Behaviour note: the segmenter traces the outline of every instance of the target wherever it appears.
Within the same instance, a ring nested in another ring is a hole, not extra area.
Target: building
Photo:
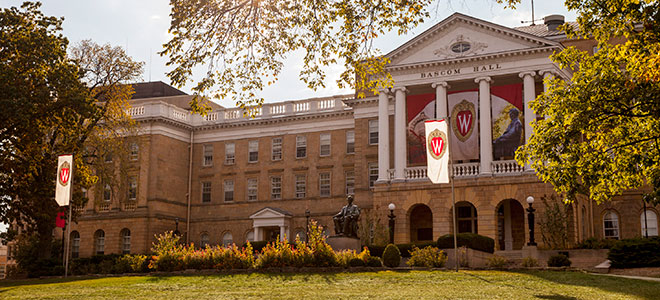
[[[544,90],[543,78],[554,75],[569,80],[570,75],[553,64],[548,55],[570,44],[594,52],[595,42],[588,40],[569,40],[555,28],[564,22],[562,16],[547,16],[544,25],[510,28],[456,13],[389,53],[389,69],[396,83],[394,88],[360,99],[347,95],[263,104],[255,118],[244,117],[241,109],[216,106],[207,116],[191,115],[187,105],[191,97],[162,83],[138,84],[129,112],[141,127],[138,143],[132,144],[127,163],[107,162],[125,170],[124,188],[116,191],[101,184],[88,192],[89,204],[76,210],[81,214],[71,232],[73,257],[97,254],[148,252],[156,234],[175,229],[196,245],[242,243],[248,241],[304,237],[308,215],[332,231],[332,217],[344,205],[346,195],[354,193],[357,204],[372,223],[362,222],[363,240],[375,237],[378,217],[384,226],[389,203],[395,204],[396,225],[395,238],[396,243],[431,240],[452,232],[452,194],[450,185],[433,185],[428,181],[418,125],[426,118],[452,116],[451,138],[457,145],[453,158],[458,231],[478,233],[494,238],[498,250],[520,250],[529,239],[525,199],[530,196],[536,199],[553,194],[551,186],[540,182],[531,169],[517,165],[512,159],[512,152],[532,134],[528,120],[544,117],[534,114],[527,104]],[[578,199],[569,206],[569,239],[572,244],[587,238],[622,238],[640,236],[645,227],[651,235],[657,235],[659,207],[648,208],[644,215],[640,191],[630,191],[610,202],[598,206],[587,199]],[[538,200],[534,206],[542,213],[543,207]],[[537,229],[537,242],[542,239]]]

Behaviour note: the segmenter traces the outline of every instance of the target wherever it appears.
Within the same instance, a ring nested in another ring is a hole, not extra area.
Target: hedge
[[[616,268],[654,267],[660,267],[660,237],[656,237],[652,238],[623,239],[617,242],[609,249],[608,258],[611,262],[611,267]]]
[[[494,253],[494,240],[488,237],[472,233],[459,233],[457,236],[458,247],[464,246],[476,250],[490,253]],[[440,237],[437,241],[437,247],[441,249],[445,249],[454,248],[454,238],[452,234],[448,234]]]
[[[424,248],[428,246],[436,247],[436,243],[432,241],[427,242],[409,243],[399,244],[395,244],[400,251],[401,257],[407,257],[405,258],[411,257],[411,253],[414,247],[420,248],[420,249]],[[371,246],[367,246],[371,254],[371,255],[381,257],[384,251],[386,246],[372,245]]]

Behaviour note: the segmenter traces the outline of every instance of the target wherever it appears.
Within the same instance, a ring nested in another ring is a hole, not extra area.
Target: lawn
[[[447,271],[419,271],[401,272],[383,271],[372,273],[271,274],[255,273],[251,274],[195,276],[136,276],[97,278],[51,279],[16,281],[0,281],[0,299],[7,299],[226,299],[558,299],[660,299],[660,282],[652,282],[586,274],[575,272],[536,271],[516,272],[490,271],[462,271],[458,273]]]

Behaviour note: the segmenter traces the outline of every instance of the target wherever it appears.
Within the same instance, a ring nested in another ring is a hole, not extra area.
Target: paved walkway
[[[633,279],[644,280],[649,281],[660,282],[660,278],[651,277],[639,276],[624,275],[610,274],[594,273],[590,273],[594,275],[608,276],[624,278]]]

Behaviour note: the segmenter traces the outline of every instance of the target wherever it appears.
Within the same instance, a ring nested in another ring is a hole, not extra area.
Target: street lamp
[[[178,218],[175,218],[175,231],[173,233],[174,235],[179,236],[180,236],[180,231],[178,230],[179,220]]]
[[[308,244],[309,240],[309,222],[311,214],[308,208],[305,212],[306,222],[306,241]]]
[[[529,205],[530,206],[526,209],[528,213],[529,234],[530,236],[528,246],[536,246],[537,244],[535,243],[534,236],[534,225],[535,219],[534,214],[535,210],[532,206],[534,199],[532,196],[526,197],[526,201]]]
[[[394,234],[395,220],[396,216],[394,214],[394,210],[396,207],[394,203],[390,203],[388,206],[389,211],[390,209],[389,222],[389,229],[390,239],[390,243],[394,244]]]

